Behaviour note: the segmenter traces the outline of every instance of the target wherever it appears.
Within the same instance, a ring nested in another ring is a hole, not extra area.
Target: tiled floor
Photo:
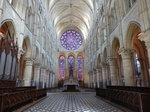
[[[103,101],[100,98],[96,97],[95,98],[95,93],[85,93],[81,92],[79,93],[58,93],[48,94],[48,98],[47,98],[41,102],[37,104],[25,111],[26,112],[124,112]]]

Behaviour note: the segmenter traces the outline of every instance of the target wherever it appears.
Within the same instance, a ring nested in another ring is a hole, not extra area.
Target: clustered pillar
[[[29,59],[26,59],[25,61],[25,65],[24,76],[24,80],[23,78],[24,82],[24,86],[31,86],[32,82],[31,84],[32,78],[32,69],[33,61]]]
[[[34,81],[37,88],[39,88],[40,76],[40,65],[36,65],[34,71]]]
[[[119,76],[117,76],[118,72],[117,67],[116,58],[111,58],[109,59],[110,67],[111,81],[111,85],[115,85],[114,86],[118,85],[119,82],[118,81]]]
[[[100,86],[100,82],[99,84],[100,81],[100,78],[99,69],[96,69],[96,76],[97,84],[97,88],[101,87]]]
[[[107,83],[106,74],[106,66],[104,64],[102,67],[102,72],[103,84],[104,89],[105,88]]]
[[[123,66],[123,71],[125,83],[125,86],[135,86],[134,75],[133,71],[132,58],[133,50],[129,49],[124,49],[121,51]]]

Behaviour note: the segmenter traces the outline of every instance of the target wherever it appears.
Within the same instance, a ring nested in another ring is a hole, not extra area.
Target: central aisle
[[[90,93],[85,93],[82,92],[78,93],[54,93],[52,94],[48,93],[48,97],[44,100],[33,106],[24,112],[124,112],[117,108],[101,100],[100,98],[96,97],[94,96],[96,96],[94,92]]]

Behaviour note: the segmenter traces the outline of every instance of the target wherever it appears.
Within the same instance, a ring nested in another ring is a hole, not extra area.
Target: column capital
[[[118,58],[116,57],[108,57],[108,61],[112,61],[113,60]]]
[[[33,64],[33,60],[30,58],[25,58],[25,62],[27,66],[32,66]]]
[[[36,69],[37,68],[40,68],[42,66],[40,65],[42,64],[38,63],[34,65]]]
[[[34,60],[29,57],[24,57],[24,60],[27,61],[34,62],[32,61]]]
[[[97,73],[98,72],[102,70],[99,68],[96,69]]]
[[[135,50],[133,49],[122,48],[117,52],[120,54],[126,54],[127,52],[127,54],[135,52]]]
[[[22,55],[26,53],[26,51],[25,51],[21,48],[19,46],[18,55],[18,59],[20,59]]]
[[[115,60],[119,58],[117,57],[109,57],[108,60],[109,63],[114,61]]]
[[[112,66],[116,65],[116,59],[118,58],[109,58],[109,65]]]
[[[123,59],[130,58],[131,58],[131,55],[136,51],[133,49],[129,49],[121,48],[118,52],[122,57]]]

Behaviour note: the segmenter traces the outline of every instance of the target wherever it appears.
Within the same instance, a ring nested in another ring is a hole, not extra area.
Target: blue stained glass
[[[64,79],[65,77],[65,57],[64,56],[60,56],[60,60],[59,58],[60,61],[59,63],[60,69],[60,79]]]
[[[69,69],[71,65],[72,66],[74,70],[74,64],[75,60],[73,56],[70,56],[68,57]]]
[[[83,60],[82,56],[78,56],[77,60],[78,62],[78,79],[81,80],[82,80],[83,68]]]
[[[71,30],[67,30],[69,31],[64,32],[60,39],[62,46],[68,50],[74,50],[80,47],[82,43],[82,38],[78,32]]]

